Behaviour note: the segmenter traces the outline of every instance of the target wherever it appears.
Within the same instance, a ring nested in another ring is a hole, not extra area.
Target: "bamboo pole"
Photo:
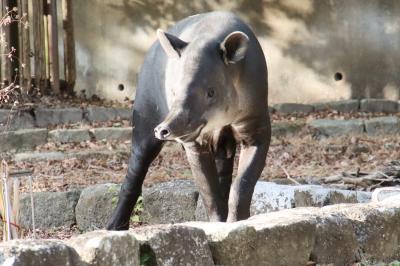
[[[0,185],[0,210],[3,224],[2,229],[3,229],[2,232],[3,242],[7,241],[7,227],[5,224],[5,213],[4,188],[3,178],[1,176]],[[0,175],[2,175],[1,173],[3,173],[3,164],[0,166],[1,172]]]
[[[9,45],[12,50],[14,50],[12,59],[10,63],[11,65],[11,77],[10,82],[17,84],[19,83],[19,67],[20,67],[18,55],[19,43],[19,23],[15,22],[12,22],[9,26],[9,32],[10,40]],[[8,7],[13,11],[15,7],[17,11],[18,13],[18,1],[16,0],[8,0]],[[17,14],[14,10],[12,13],[12,18],[15,19],[15,15],[17,15]]]
[[[9,25],[1,25],[0,28],[0,36],[4,36],[4,38],[0,44],[1,64],[0,71],[1,69],[1,81],[2,85],[0,87],[4,87],[8,85],[11,81],[11,67],[10,60],[5,56],[9,53],[10,49],[10,42]],[[7,7],[7,1],[1,1],[1,16],[2,18],[6,16],[8,12]]]
[[[8,218],[10,225],[10,229],[11,239],[16,239],[18,238],[18,234],[17,227],[15,226],[17,223],[14,216],[15,204],[14,206],[13,195],[14,194],[13,187],[13,180],[8,176],[7,182],[8,192],[9,212],[9,218]]]
[[[3,55],[5,53],[4,40],[2,40],[0,39],[0,90],[3,86],[2,82],[3,84],[4,71],[5,73],[4,68],[5,68],[4,63],[5,59]],[[0,19],[2,19],[4,15],[5,9],[4,5],[4,1],[3,0],[0,4]],[[1,39],[1,36],[4,36],[4,26],[0,25],[0,37]]]
[[[35,81],[36,85],[39,89],[44,96],[45,90],[45,76],[46,78],[44,51],[45,51],[44,42],[44,30],[43,7],[43,0],[33,0],[32,5],[32,10],[33,18],[32,20],[34,44],[34,63]]]
[[[44,93],[46,93],[46,91],[49,86],[48,82],[49,80],[49,71],[45,68],[47,67],[46,62],[46,52],[47,54],[47,60],[48,58],[48,47],[46,49],[46,42],[48,46],[46,31],[48,30],[47,28],[46,19],[45,8],[48,9],[46,0],[38,0],[41,4],[41,11],[42,17],[41,15],[42,24],[41,22],[42,30],[42,35],[41,39],[43,46],[42,45],[43,60],[41,66],[41,71],[43,74],[42,80]]]
[[[63,23],[64,35],[64,66],[65,78],[68,87],[66,91],[72,91],[75,85],[76,79],[76,69],[75,48],[73,15],[73,0],[62,0]]]
[[[3,78],[2,80],[3,74],[3,63],[4,59],[2,55],[3,53],[3,44],[0,43],[0,90],[2,89],[3,85],[2,86]],[[1,28],[2,28],[0,25],[0,36],[2,36],[3,32]],[[0,10],[0,16],[2,15]],[[0,7],[1,9],[1,4]]]
[[[11,223],[10,211],[10,207],[8,185],[8,166],[6,162],[4,161],[2,162],[3,168],[3,178],[4,198],[5,209],[4,212],[4,219],[6,222],[6,230],[7,236],[6,240],[11,240],[11,226],[10,221]]]
[[[58,43],[58,36],[57,13],[57,0],[50,0],[50,10],[48,18],[50,23],[49,24],[50,28],[49,33],[49,41],[51,69],[50,74],[51,72],[51,79],[53,87],[54,93],[58,95],[60,92],[59,68],[59,64]]]
[[[51,72],[50,74],[51,66],[50,45],[50,30],[51,28],[49,14],[49,0],[43,0],[44,4],[44,9],[43,14],[44,14],[43,18],[44,24],[44,69],[46,77],[46,88],[48,88],[48,86],[47,82],[50,82],[50,78]]]
[[[29,190],[30,196],[31,208],[32,226],[33,238],[36,239],[36,235],[35,218],[34,204],[33,191],[33,179],[31,175],[29,177]]]
[[[18,23],[18,43],[17,54],[20,63],[18,68],[19,68],[18,72],[19,78],[19,82],[21,93],[24,89],[24,85],[23,87],[24,80],[23,73],[23,55],[24,51],[23,46],[23,26],[20,25],[23,23]],[[19,19],[22,15],[22,0],[18,0],[18,17]]]
[[[30,52],[30,37],[29,30],[26,23],[20,23],[19,27],[20,35],[20,47],[19,51],[21,64],[20,69],[20,83],[22,95],[26,95],[29,93],[31,86],[31,75]],[[28,0],[19,0],[19,13],[20,17],[25,16],[27,22],[28,20],[29,9],[28,4]]]
[[[12,179],[13,193],[13,197],[12,202],[13,200],[12,209],[12,215],[14,224],[12,232],[14,235],[13,234],[13,239],[17,239],[19,238],[19,234],[18,229],[20,228],[16,226],[19,222],[20,202],[20,195],[19,191],[20,185],[20,181],[18,178],[14,178]]]

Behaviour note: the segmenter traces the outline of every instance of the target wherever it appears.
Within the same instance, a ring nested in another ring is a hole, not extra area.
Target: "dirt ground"
[[[361,172],[366,173],[380,168],[400,159],[400,145],[399,136],[386,136],[372,137],[364,135],[335,138],[316,139],[305,131],[298,136],[273,138],[271,143],[265,168],[260,179],[265,180],[272,180],[285,183],[288,179],[288,175],[293,179],[301,183],[318,183],[318,177],[323,177],[337,175],[344,172],[348,173]],[[37,149],[41,151],[62,151],[67,152],[98,149],[103,150],[123,150],[127,152],[107,158],[94,158],[86,160],[72,158],[61,161],[53,161],[29,163],[23,162],[10,164],[10,171],[29,169],[34,170],[34,191],[63,191],[95,184],[109,182],[118,183],[122,182],[127,170],[130,146],[130,142],[119,143],[115,142],[85,142],[77,144],[59,144],[49,143]],[[191,172],[183,149],[179,144],[167,143],[160,154],[153,163],[145,180],[145,186],[150,186],[156,183],[179,179],[192,179]],[[366,187],[343,185],[343,188],[366,190]],[[24,182],[22,182],[23,188],[25,190]]]

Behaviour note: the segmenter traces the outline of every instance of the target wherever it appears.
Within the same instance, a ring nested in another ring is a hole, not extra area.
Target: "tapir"
[[[127,174],[120,191],[117,205],[107,225],[107,230],[126,230],[129,226],[129,219],[138,198],[141,194],[143,181],[150,165],[159,153],[166,141],[175,141],[182,144],[208,215],[211,221],[223,221],[232,222],[245,219],[250,216],[250,205],[255,185],[264,167],[269,146],[271,131],[270,120],[267,106],[268,90],[267,66],[262,49],[255,35],[248,25],[237,16],[229,12],[218,11],[190,16],[178,22],[166,32],[157,30],[157,40],[148,51],[139,74],[133,113],[134,127],[132,141],[132,149]],[[240,151],[237,176],[232,178],[236,147],[240,145]]]

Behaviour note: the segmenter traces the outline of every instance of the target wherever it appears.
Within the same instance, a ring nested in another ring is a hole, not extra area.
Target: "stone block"
[[[0,131],[8,131],[34,128],[35,126],[35,121],[33,116],[32,115],[29,111],[21,110],[13,110],[13,111],[6,109],[0,109]]]
[[[193,182],[185,180],[180,180],[178,181],[174,181],[158,184],[143,190],[143,207],[144,205],[143,217],[144,221],[151,224],[166,223],[174,223],[188,221],[194,221],[196,216],[196,210],[199,194],[196,187]]]
[[[339,215],[324,214],[320,213],[317,218],[314,247],[311,253],[310,259],[320,265],[350,265],[359,260],[359,246],[355,232],[351,222]]]
[[[139,262],[139,242],[135,239],[133,235],[126,231],[94,231],[74,237],[66,242],[71,246],[75,248],[81,259],[85,263],[84,265],[108,266],[112,266],[116,265],[121,266],[137,266],[141,265]]]
[[[287,121],[283,121],[281,122],[273,122],[271,126],[272,126],[272,136],[275,137],[288,136],[292,136],[298,133],[304,128],[305,124],[305,122],[294,121],[292,122]]]
[[[132,120],[132,116],[133,112],[131,108],[114,108],[117,117],[119,117],[120,119],[127,120]]]
[[[76,217],[77,224],[78,228],[84,231],[95,230],[104,228],[116,206],[120,189],[120,185],[112,184],[98,184],[100,185],[91,186],[83,189],[80,197],[75,209]]]
[[[362,134],[364,131],[364,121],[359,119],[345,120],[340,120],[320,119],[309,121],[308,125],[312,128],[316,130],[321,134],[328,137],[333,136],[339,136],[353,134]]]
[[[43,229],[48,229],[56,227],[66,226],[68,227],[76,223],[75,216],[75,209],[80,195],[80,191],[70,191],[68,192],[37,192],[33,194],[35,221],[36,228]],[[24,194],[20,200],[20,217],[19,222],[22,227],[32,229],[31,200],[29,194]]]
[[[34,110],[37,126],[40,127],[46,127],[50,125],[66,124],[70,124],[82,122],[83,118],[83,113],[82,109],[78,108],[65,108],[59,109],[43,108],[39,108]]]
[[[132,115],[132,111],[129,109],[117,108],[113,108],[101,107],[91,106],[86,109],[85,114],[85,119],[90,122],[98,122],[114,120],[119,119],[126,119],[131,120]]]
[[[371,135],[388,134],[400,134],[400,119],[397,117],[393,116],[389,116],[387,117],[380,117],[372,118],[368,120],[365,120],[365,126],[367,134]]]
[[[319,207],[333,204],[344,203],[362,203],[369,202],[371,198],[371,193],[367,192],[335,189],[327,188],[316,185],[299,185],[301,186],[283,185],[277,184],[270,182],[259,181],[256,185],[253,195],[250,212],[253,215],[298,207]]]
[[[57,240],[14,240],[0,243],[0,264],[10,266],[20,266],[59,265],[81,265],[79,257],[74,249],[68,246],[61,241]]]
[[[273,106],[276,112],[284,114],[301,113],[309,113],[313,112],[314,108],[312,105],[305,104],[291,103],[284,103],[280,104],[277,104]]]
[[[276,266],[283,265],[306,265],[313,247],[315,239],[315,218],[310,215],[311,211],[307,209],[307,212],[297,215],[292,212],[285,211],[254,216],[246,220],[234,223],[215,223],[195,222],[185,223],[186,226],[191,226],[202,229],[206,233],[210,248],[216,265],[261,265],[272,265]]]
[[[19,153],[15,154],[14,159],[16,162],[20,162],[24,161],[31,162],[44,161],[63,160],[67,158],[67,155],[62,152],[25,152],[23,153]]]
[[[89,141],[91,138],[89,134],[89,130],[87,129],[57,129],[49,132],[49,141],[56,142],[65,143],[80,142]]]
[[[0,152],[20,151],[27,150],[31,150],[40,145],[47,143],[48,132],[47,129],[24,129],[20,130],[2,133],[0,133]]]
[[[395,101],[388,100],[382,99],[362,99],[360,103],[360,111],[363,112],[376,112],[391,113],[395,113],[399,112],[399,103]]]
[[[359,111],[360,103],[360,101],[356,99],[352,100],[343,100],[331,102],[321,103],[317,103],[313,104],[315,112],[316,111],[324,111],[331,110],[336,111],[340,113],[344,113],[357,112]]]
[[[96,140],[100,140],[104,139],[109,140],[115,140],[122,141],[131,140],[132,138],[132,128],[113,128],[109,127],[111,128],[94,128],[90,130],[91,133]]]
[[[203,266],[214,265],[213,260],[206,236],[203,230],[194,227],[190,227],[179,225],[154,225],[132,230],[133,235],[140,241],[140,253],[141,261],[146,261],[143,265],[205,265]]]
[[[399,196],[400,196],[400,187],[381,187],[383,188],[378,188],[373,191],[372,195],[372,199],[370,199],[374,202],[377,202],[385,200],[392,197]]]
[[[335,205],[323,207],[322,211],[329,214],[343,217],[351,222],[359,244],[361,253],[359,255],[362,260],[366,260],[372,262],[390,262],[400,257],[400,229],[399,225],[400,217],[400,197],[391,197],[380,202],[376,202],[365,204],[341,205]]]

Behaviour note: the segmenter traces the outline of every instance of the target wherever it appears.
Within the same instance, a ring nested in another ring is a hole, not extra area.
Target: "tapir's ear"
[[[188,43],[187,43],[175,36],[165,32],[158,28],[157,32],[157,36],[160,43],[163,49],[166,53],[168,57],[172,58],[176,58],[180,57],[181,53]]]
[[[222,43],[220,45],[220,49],[222,50],[223,58],[225,64],[234,63],[238,62],[239,61],[244,58],[245,55],[247,50],[249,38],[248,37],[245,33],[239,31],[235,31],[226,36]]]

